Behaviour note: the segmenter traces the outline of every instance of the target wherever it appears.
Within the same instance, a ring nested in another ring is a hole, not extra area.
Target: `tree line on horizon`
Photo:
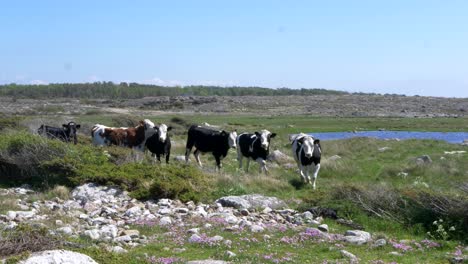
[[[164,96],[273,96],[296,95],[330,95],[349,94],[348,92],[318,88],[308,89],[304,88],[300,89],[282,88],[277,89],[258,87],[245,87],[235,86],[231,87],[209,86],[196,85],[186,86],[172,86],[174,87],[132,83],[124,83],[116,84],[112,82],[95,82],[93,83],[56,83],[41,85],[36,85],[10,84],[0,85],[0,96],[5,96],[17,98],[30,98],[34,99],[53,98],[83,98],[90,99],[94,98],[105,99],[136,99],[145,97]]]

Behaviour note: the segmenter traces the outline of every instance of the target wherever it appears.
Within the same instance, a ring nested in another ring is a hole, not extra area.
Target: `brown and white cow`
[[[93,140],[93,144],[97,146],[112,145],[123,146],[131,148],[142,151],[144,150],[146,139],[153,135],[156,132],[154,128],[154,123],[147,119],[144,120],[139,122],[139,124],[135,127],[126,128],[122,127],[121,128],[109,127],[103,125],[97,124],[93,127],[91,133]]]

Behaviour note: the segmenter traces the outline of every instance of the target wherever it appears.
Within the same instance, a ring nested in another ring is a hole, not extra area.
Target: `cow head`
[[[158,132],[158,137],[160,142],[165,142],[167,138],[167,132],[173,129],[172,128],[171,126],[168,127],[167,125],[163,124],[162,124],[158,126],[153,126],[157,134]]]
[[[255,135],[259,138],[261,143],[261,147],[266,150],[270,149],[269,148],[270,143],[270,139],[275,137],[276,135],[276,133],[271,133],[270,131],[266,130],[262,130],[259,132],[255,132]]]
[[[228,144],[230,148],[237,148],[236,140],[237,136],[237,130],[233,130],[235,131],[229,133],[223,130],[221,133],[221,135],[226,136],[228,140]]]
[[[301,142],[302,142],[302,148],[304,152],[304,155],[308,158],[312,158],[314,150],[314,138],[310,136],[305,136],[298,140]]]
[[[45,133],[45,128],[43,124],[38,128],[38,130],[37,131],[39,135],[41,135]]]
[[[62,126],[68,138],[67,139],[69,142],[72,138],[75,145],[76,143],[77,145],[77,129],[81,128],[80,124],[76,124],[75,122],[70,122],[67,124],[63,124]]]
[[[151,121],[149,119],[145,119],[142,121],[140,121],[140,125],[141,123],[144,127],[145,133],[145,138],[147,138],[151,136],[155,133],[157,132],[155,128],[155,124]]]

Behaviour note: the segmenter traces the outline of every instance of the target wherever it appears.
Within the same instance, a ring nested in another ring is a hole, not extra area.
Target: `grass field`
[[[460,187],[468,184],[468,154],[446,155],[443,151],[468,150],[465,146],[430,140],[385,141],[367,138],[356,138],[348,140],[323,141],[322,167],[317,180],[317,190],[313,191],[310,186],[302,184],[296,169],[269,163],[270,171],[268,175],[258,173],[258,165],[252,161],[249,173],[238,169],[235,151],[231,150],[223,162],[223,170],[219,173],[214,172],[214,160],[211,155],[202,155],[204,167],[201,171],[216,180],[212,189],[203,194],[202,200],[208,202],[221,196],[257,193],[282,198],[293,208],[301,210],[315,206],[337,208],[339,216],[363,225],[367,231],[391,241],[407,240],[414,250],[400,256],[389,253],[394,251],[404,253],[391,243],[381,248],[343,245],[337,242],[321,242],[314,239],[292,242],[299,235],[297,230],[270,230],[266,233],[271,237],[267,240],[260,234],[226,232],[219,226],[210,231],[211,235],[218,234],[232,241],[235,246],[196,244],[180,244],[176,238],[163,235],[172,232],[182,237],[188,236],[181,230],[152,226],[136,226],[142,233],[155,238],[153,242],[145,246],[132,249],[126,254],[120,255],[103,252],[100,248],[88,247],[80,250],[101,263],[167,263],[206,258],[228,259],[224,254],[226,250],[236,251],[237,256],[229,261],[237,263],[322,263],[346,263],[338,251],[343,247],[359,257],[363,263],[447,263],[447,254],[453,254],[459,245],[463,247],[466,242],[466,225],[451,207],[450,201],[468,203],[467,193]],[[265,117],[222,114],[218,115],[169,115],[144,117],[158,123],[163,122],[174,127],[171,137],[174,141],[172,155],[183,155],[185,151],[186,125],[205,122],[229,130],[235,129],[239,132],[252,132],[262,129],[267,129],[279,135],[271,141],[271,150],[277,149],[290,156],[289,134],[301,132],[315,132],[369,130],[468,131],[468,118],[330,118],[303,116],[285,116]],[[77,150],[90,145],[89,133],[85,130],[96,123],[119,126],[119,120],[132,119],[136,121],[143,117],[82,115],[74,119],[82,124],[83,130]],[[458,231],[449,238],[438,237],[431,223],[440,218],[445,220],[444,229],[454,224]],[[439,214],[430,210],[431,201],[435,201],[442,196],[447,202],[447,214]],[[440,246],[420,249],[415,245],[428,238],[435,239]],[[326,219],[331,231],[339,233],[347,230],[333,221]],[[421,165],[414,160],[421,155],[429,155],[433,163]],[[153,165],[148,160],[137,166],[150,166],[155,170],[165,169],[166,164]],[[39,117],[28,117],[20,123],[25,124]],[[186,249],[174,255],[173,250],[182,247]],[[131,151],[123,150],[119,155],[130,155]],[[92,245],[89,241],[79,240],[80,243]],[[335,154],[342,158],[331,159]],[[9,206],[6,201],[1,207]],[[427,232],[431,232],[434,237],[428,236]]]

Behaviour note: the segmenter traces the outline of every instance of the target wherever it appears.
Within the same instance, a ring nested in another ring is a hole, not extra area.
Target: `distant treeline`
[[[323,89],[298,89],[282,88],[276,89],[257,87],[230,87],[208,86],[186,86],[182,87],[178,86],[172,87],[140,84],[136,83],[124,83],[116,84],[112,82],[96,82],[92,83],[62,83],[42,85],[28,85],[12,84],[0,85],[0,96],[6,96],[18,98],[31,98],[35,99],[50,98],[89,98],[112,99],[131,99],[155,96],[181,96],[185,95],[202,96],[268,96],[295,95],[318,95],[347,94],[347,92]]]

